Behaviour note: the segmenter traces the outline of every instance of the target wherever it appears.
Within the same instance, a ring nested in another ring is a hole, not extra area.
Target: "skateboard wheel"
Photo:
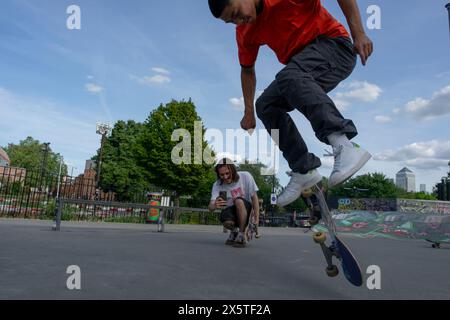
[[[325,242],[326,241],[326,237],[325,233],[321,232],[318,232],[314,234],[313,237],[314,242],[319,243],[317,244],[321,244]]]
[[[437,247],[436,244],[432,244],[432,247],[435,248]]]
[[[308,221],[311,226],[317,225],[319,221],[319,218],[315,216],[313,218],[312,216],[309,220],[308,218]]]
[[[332,265],[331,267],[327,267],[326,270],[327,275],[330,277],[335,277],[339,274],[339,270],[336,265]]]
[[[312,190],[311,189],[307,189],[302,192],[302,196],[305,198],[310,198],[313,194]]]

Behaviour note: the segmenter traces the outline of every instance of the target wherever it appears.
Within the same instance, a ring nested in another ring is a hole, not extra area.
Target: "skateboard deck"
[[[246,235],[247,241],[251,241],[256,234],[256,227],[255,218],[253,209],[249,218],[248,224],[246,230]]]
[[[346,279],[355,286],[361,286],[363,282],[361,269],[358,262],[348,247],[337,235],[336,228],[324,196],[324,191],[321,184],[317,184],[301,195],[309,207],[311,216],[310,221],[311,225],[317,224],[319,219],[323,221],[328,230],[329,235],[331,239],[331,245],[326,245],[326,235],[322,232],[316,232],[313,237],[314,241],[320,245],[327,263],[326,272],[328,276],[333,277],[338,275],[339,271],[338,267],[333,264],[333,257],[337,258],[339,261]]]

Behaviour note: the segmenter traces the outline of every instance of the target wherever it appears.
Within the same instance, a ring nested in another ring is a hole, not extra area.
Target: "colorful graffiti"
[[[337,202],[337,206],[333,206],[339,210],[349,210],[372,211],[394,211],[433,214],[443,214],[450,215],[450,201],[435,201],[411,199],[400,199],[362,198],[336,198],[334,203]]]
[[[338,201],[338,210],[351,210],[374,211],[397,211],[397,203],[396,199],[389,199],[367,198],[339,198]]]
[[[427,214],[411,212],[391,212],[361,211],[334,211],[333,216],[338,232],[345,233],[354,233],[360,236],[367,237],[403,238],[418,239],[429,239],[450,240],[450,215]],[[320,225],[315,228],[320,229],[326,230],[324,226]]]
[[[397,199],[397,205],[398,211],[407,212],[412,212],[432,214],[434,213],[441,214],[445,214],[450,215],[450,201],[435,201],[419,200],[401,199]]]

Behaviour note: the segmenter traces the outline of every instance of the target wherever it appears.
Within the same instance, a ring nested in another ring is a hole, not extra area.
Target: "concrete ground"
[[[348,283],[342,274],[335,278],[328,278],[324,271],[326,265],[319,246],[312,242],[312,233],[304,233],[304,229],[280,228],[261,228],[262,238],[251,241],[247,248],[239,249],[223,245],[227,237],[219,226],[166,225],[166,233],[158,233],[155,225],[136,225],[63,222],[61,232],[51,231],[52,221],[0,219],[0,299],[105,299],[238,300],[357,299],[450,299],[450,246],[445,245],[440,249],[432,249],[429,243],[416,240],[365,239],[350,235],[341,236],[350,247],[359,261],[367,279],[371,276],[365,272],[370,265],[380,266],[381,276],[381,289],[369,290],[365,283],[362,287],[355,287]],[[66,283],[71,274],[65,272],[70,265],[78,265],[81,271],[81,290],[68,290]]]

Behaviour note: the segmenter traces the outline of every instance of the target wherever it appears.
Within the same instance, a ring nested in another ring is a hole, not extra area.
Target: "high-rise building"
[[[400,188],[408,192],[414,192],[416,191],[415,182],[415,175],[412,171],[405,167],[403,169],[399,171],[396,175],[396,185]]]
[[[420,192],[426,192],[426,184],[420,184]]]

